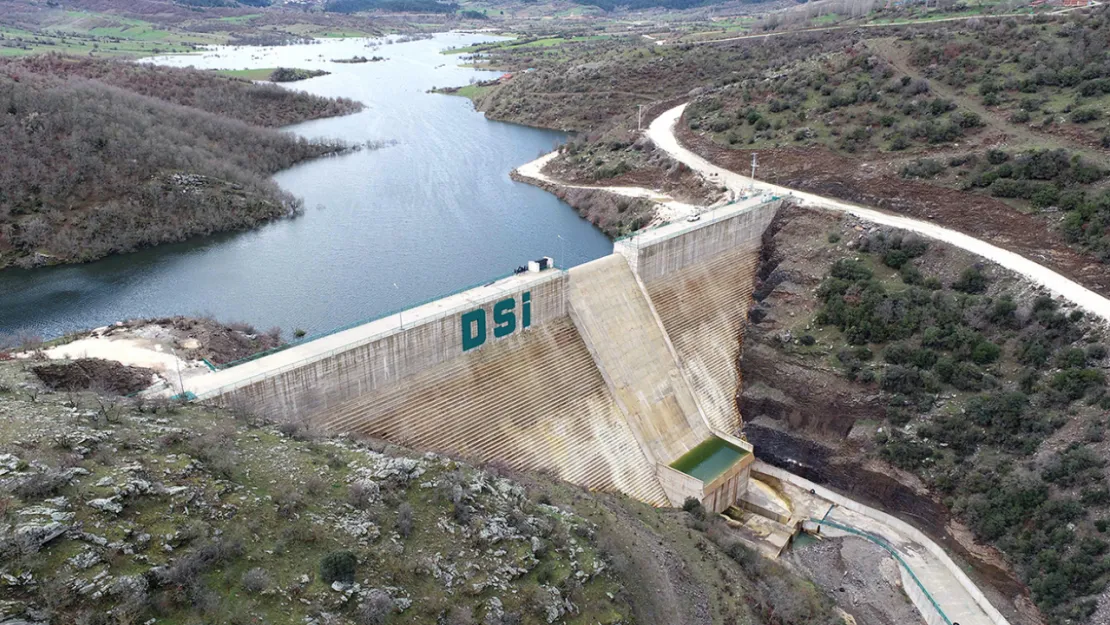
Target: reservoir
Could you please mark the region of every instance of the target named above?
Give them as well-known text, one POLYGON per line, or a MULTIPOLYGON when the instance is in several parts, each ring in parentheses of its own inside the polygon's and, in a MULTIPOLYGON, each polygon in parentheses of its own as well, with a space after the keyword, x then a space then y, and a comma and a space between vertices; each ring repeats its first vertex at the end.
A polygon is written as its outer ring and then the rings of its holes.
POLYGON ((384 45, 381 40, 339 39, 295 46, 217 48, 202 55, 162 57, 153 61, 180 66, 238 69, 282 66, 326 70, 332 74, 284 86, 326 96, 344 96, 363 102, 368 108, 354 115, 307 122, 287 129, 303 136, 391 142, 386 147, 308 162, 276 174, 277 184, 306 202, 304 216, 275 222, 252 231, 215 236, 103 259, 94 263, 29 270, 0 270, 0 333, 33 333, 48 338, 129 318, 177 315, 210 315, 223 322, 244 321, 262 330, 278 326, 289 340, 295 328, 316 333, 370 319, 506 275, 530 259, 551 255, 559 266, 568 267, 604 256, 613 250, 607 238, 565 204, 540 189, 510 180, 509 171, 552 149, 567 138, 561 133, 486 120, 464 97, 426 93, 435 86, 456 86, 496 77, 497 73, 457 67, 458 57, 441 54, 441 50, 490 39, 483 35, 451 33, 424 40, 384 45), (357 64, 331 63, 331 59, 380 56, 386 61, 357 64))

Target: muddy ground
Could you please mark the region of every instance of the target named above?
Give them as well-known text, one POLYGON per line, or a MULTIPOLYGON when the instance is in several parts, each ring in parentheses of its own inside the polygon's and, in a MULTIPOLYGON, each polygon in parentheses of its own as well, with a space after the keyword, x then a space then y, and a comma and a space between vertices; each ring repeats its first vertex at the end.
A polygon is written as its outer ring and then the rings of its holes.
MULTIPOLYGON (((974 543, 968 530, 953 518, 947 507, 914 476, 875 459, 873 437, 885 414, 876 386, 846 380, 830 358, 817 359, 797 348, 799 336, 811 332, 818 337, 818 348, 827 338, 808 323, 818 308, 815 290, 833 262, 849 253, 854 240, 874 227, 849 216, 785 206, 764 235, 763 261, 757 277, 756 300, 745 335, 740 365, 743 388, 739 400, 746 438, 755 446, 761 459, 900 517, 932 537, 960 562, 991 600, 1016 625, 1038 625, 1043 622, 1029 599, 1029 592, 996 549, 974 543), (842 242, 837 245, 828 244, 830 232, 842 242)), ((977 258, 963 251, 931 241, 927 254, 921 258, 922 269, 948 282, 977 258)))
MULTIPOLYGON (((773 183, 919 219, 926 219, 984 240, 1047 266, 1105 296, 1110 296, 1110 266, 1069 246, 1048 216, 1024 214, 997 199, 902 178, 896 169, 883 162, 873 162, 836 154, 826 149, 812 147, 759 150, 759 177, 773 183)), ((685 146, 718 165, 737 172, 744 172, 750 168, 752 151, 725 148, 689 128, 682 118, 676 126, 678 137, 685 146)))

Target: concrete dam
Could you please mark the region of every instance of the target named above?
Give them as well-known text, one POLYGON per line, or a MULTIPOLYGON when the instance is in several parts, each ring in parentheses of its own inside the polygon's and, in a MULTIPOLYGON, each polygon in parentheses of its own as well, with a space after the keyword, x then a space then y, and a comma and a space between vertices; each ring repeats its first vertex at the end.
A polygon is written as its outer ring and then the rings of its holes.
POLYGON ((186 387, 198 400, 248 409, 278 420, 308 420, 329 430, 377 437, 417 449, 454 453, 485 461, 501 461, 517 469, 548 470, 560 478, 597 490, 617 490, 654 505, 680 505, 692 495, 715 513, 729 508, 746 489, 753 457, 751 445, 735 437, 742 423, 735 400, 739 386, 737 362, 763 236, 782 201, 766 195, 705 212, 699 221, 668 224, 614 243, 614 254, 567 270, 552 268, 518 274, 386 317, 300 344, 193 380, 186 387))

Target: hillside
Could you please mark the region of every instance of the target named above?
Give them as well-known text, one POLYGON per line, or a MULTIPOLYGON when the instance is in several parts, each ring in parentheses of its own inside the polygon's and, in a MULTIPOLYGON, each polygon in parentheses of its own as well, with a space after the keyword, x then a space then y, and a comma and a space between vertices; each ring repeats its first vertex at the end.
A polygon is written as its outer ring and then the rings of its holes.
POLYGON ((0 61, 0 99, 4 104, 0 130, 0 265, 32 266, 93 260, 107 255, 216 232, 241 229, 300 212, 300 202, 278 188, 268 176, 301 161, 350 149, 339 141, 308 141, 264 127, 356 111, 362 105, 346 100, 331 100, 197 71, 126 65, 109 61, 75 61, 60 56, 35 59, 0 61))
POLYGON ((495 465, 479 468, 446 456, 416 453, 379 442, 325 437, 300 423, 269 423, 257 416, 85 393, 47 391, 21 363, 0 363, 0 577, 5 588, 0 620, 100 623, 182 622, 187 623, 420 623, 483 624, 544 623, 839 624, 831 599, 792 571, 761 559, 731 540, 728 529, 699 510, 657 510, 616 495, 590 493, 539 475, 512 474, 495 465))
POLYGON ((870 23, 808 31, 778 31, 746 37, 742 33, 774 26, 750 22, 727 41, 699 46, 686 40, 694 35, 662 30, 652 36, 599 37, 485 45, 473 61, 514 72, 511 78, 472 87, 466 92, 490 118, 583 131, 581 139, 548 167, 552 173, 576 181, 604 178, 615 171, 631 180, 658 168, 650 148, 634 136, 639 106, 648 120, 669 106, 692 101, 678 129, 683 142, 703 156, 735 171, 748 171, 754 153, 761 163, 757 176, 785 186, 928 219, 1034 257, 1096 291, 1110 294, 1107 195, 1110 160, 1102 137, 1110 135, 1105 119, 1107 69, 1104 62, 1110 10, 1099 6, 1084 11, 1028 18, 967 16, 895 26, 876 19, 870 23))
POLYGON ((993 587, 1034 623, 1104 623, 1108 607, 1099 599, 1106 587, 1110 492, 1106 469, 1110 456, 1103 434, 1110 397, 1107 393, 1107 327, 996 266, 942 243, 820 212, 789 209, 780 214, 765 237, 764 259, 741 362, 745 431, 763 458, 881 506, 923 528, 972 562, 985 587, 993 587))

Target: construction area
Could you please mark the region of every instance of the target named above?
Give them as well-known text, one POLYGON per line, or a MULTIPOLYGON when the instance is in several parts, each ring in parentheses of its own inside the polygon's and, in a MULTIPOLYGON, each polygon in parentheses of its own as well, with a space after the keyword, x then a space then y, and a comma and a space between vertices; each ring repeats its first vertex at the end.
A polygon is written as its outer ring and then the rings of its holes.
POLYGON ((742 423, 736 400, 740 386, 737 364, 765 231, 782 203, 777 197, 762 195, 705 212, 700 219, 668 224, 616 242, 613 254, 567 270, 537 266, 501 280, 187 381, 185 391, 200 401, 266 413, 280 419, 306 420, 327 430, 381 438, 409 447, 502 463, 521 470, 543 470, 590 489, 617 491, 656 506, 682 507, 692 497, 709 512, 723 515, 739 538, 768 558, 778 558, 798 535, 861 538, 896 558, 906 595, 929 625, 1008 623, 940 547, 909 525, 755 459, 757 451, 739 435, 742 423))

